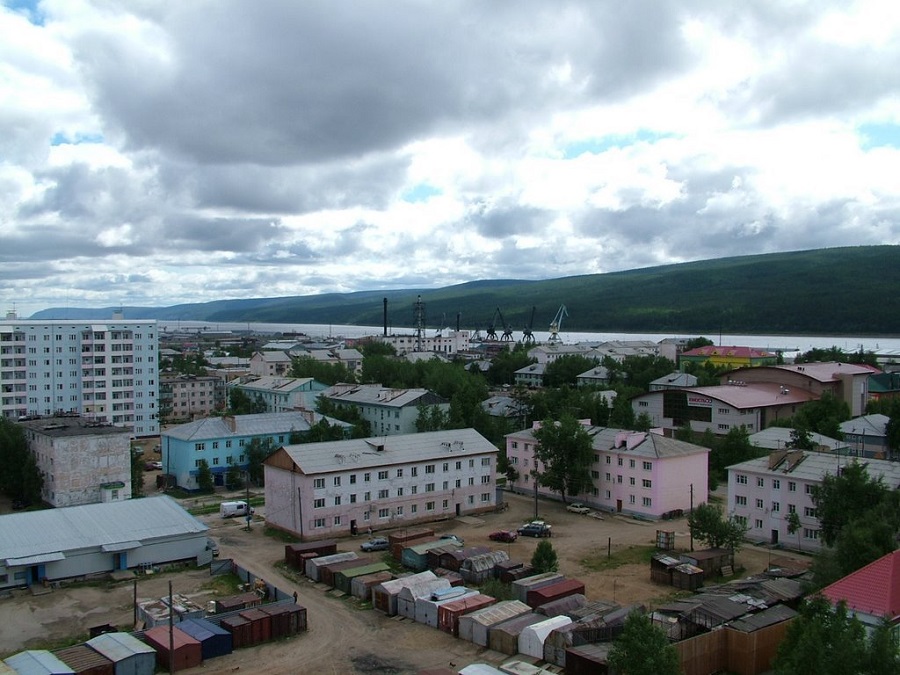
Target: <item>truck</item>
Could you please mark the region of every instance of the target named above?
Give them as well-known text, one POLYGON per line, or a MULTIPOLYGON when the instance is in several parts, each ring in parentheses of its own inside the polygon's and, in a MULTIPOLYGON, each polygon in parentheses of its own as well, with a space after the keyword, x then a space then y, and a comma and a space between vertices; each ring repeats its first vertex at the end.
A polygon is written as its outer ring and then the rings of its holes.
POLYGON ((228 501, 220 503, 220 516, 223 518, 230 518, 230 517, 251 515, 254 513, 254 509, 248 505, 247 501, 228 501))

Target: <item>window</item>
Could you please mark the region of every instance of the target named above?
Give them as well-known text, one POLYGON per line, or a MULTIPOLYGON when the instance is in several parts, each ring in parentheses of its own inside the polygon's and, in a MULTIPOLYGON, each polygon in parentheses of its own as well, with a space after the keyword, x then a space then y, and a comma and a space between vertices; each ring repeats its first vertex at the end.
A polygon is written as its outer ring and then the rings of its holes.
POLYGON ((812 494, 813 490, 813 486, 810 484, 806 484, 805 487, 805 493, 808 495, 812 494))
POLYGON ((735 504, 741 506, 746 506, 747 502, 747 498, 744 496, 739 495, 735 497, 735 504))
POLYGON ((807 528, 804 528, 804 538, 814 540, 818 540, 819 536, 819 530, 807 528))
POLYGON ((427 474, 431 474, 435 473, 435 465, 426 465, 425 469, 425 473, 427 474))
POLYGON ((351 494, 349 498, 349 502, 352 504, 355 504, 357 500, 356 497, 357 497, 355 493, 353 494, 351 494))
POLYGON ((460 461, 456 461, 455 464, 455 469, 456 471, 460 471, 462 468, 462 462, 460 461))
POLYGON ((793 504, 788 504, 788 512, 791 513, 791 514, 796 512, 796 506, 793 504))
POLYGON ((416 504, 412 504, 411 507, 411 514, 416 514, 418 510, 418 505, 416 504))
POLYGON ((651 480, 646 479, 642 479, 642 486, 645 488, 651 488, 652 484, 651 480))
POLYGON ((605 463, 607 464, 611 464, 611 457, 607 455, 606 457, 605 455, 605 463))
POLYGON ((418 467, 411 467, 411 476, 415 477, 418 476, 418 467))
POLYGON ((646 461, 644 461, 642 465, 643 470, 650 471, 652 470, 652 462, 646 461))
POLYGON ((371 474, 369 472, 365 472, 367 473, 364 473, 364 482, 370 482, 371 478, 371 474))
POLYGON ((449 462, 444 462, 442 465, 442 471, 444 472, 448 472, 449 470, 449 462))
POLYGON ((412 485, 411 487, 410 485, 411 493, 412 495, 416 495, 418 486, 414 485, 412 485))
POLYGON ((378 510, 378 517, 381 518, 386 518, 390 517, 390 509, 388 508, 382 508, 378 510))
POLYGON ((623 458, 619 457, 618 456, 617 461, 618 466, 623 466, 623 458))
POLYGON ((325 506, 325 499, 323 498, 318 498, 314 500, 314 508, 324 508, 325 506))
POLYGON ((443 501, 442 499, 442 509, 446 510, 449 506, 449 504, 448 500, 444 499, 443 501))
POLYGON ((449 482, 447 481, 443 481, 442 486, 442 490, 446 491, 447 490, 449 489, 449 482))
POLYGON ((481 461, 481 465, 484 466, 488 467, 491 465, 491 461, 490 457, 483 457, 481 461))
POLYGON ((763 527, 763 521, 760 519, 755 519, 754 523, 755 529, 761 530, 763 527))
POLYGON ((639 401, 638 403, 639 407, 649 407, 649 402, 647 401, 639 401))
POLYGON ((623 476, 621 475, 617 475, 617 482, 618 484, 622 484, 623 482, 623 476))
POLYGON ((774 512, 780 512, 780 503, 778 502, 772 502, 771 511, 774 512))
POLYGON ((746 475, 738 474, 736 477, 736 483, 739 484, 747 484, 747 477, 746 475))
POLYGON ((759 488, 763 488, 764 486, 764 478, 760 477, 757 477, 757 487, 759 488))
POLYGON ((213 441, 212 444, 212 448, 214 449, 218 449, 219 447, 219 442, 217 441, 213 441))
POLYGON ((318 478, 314 479, 314 488, 317 489, 321 489, 325 487, 325 479, 323 478, 318 478))
POLYGON ((341 477, 339 476, 335 476, 333 480, 333 483, 335 487, 339 487, 341 484, 341 477))
POLYGON ((389 490, 387 489, 382 489, 378 491, 378 499, 387 499, 389 496, 389 490))
POLYGON ((396 511, 396 515, 400 516, 403 515, 403 508, 405 508, 401 505, 402 506, 397 506, 395 510, 396 511))
POLYGON ((382 470, 378 471, 378 479, 381 480, 387 480, 388 478, 388 471, 386 470, 382 470))
MULTIPOLYGON (((468 463, 469 468, 474 468, 475 464, 474 463, 474 459, 470 459, 468 463)), ((526 445, 526 449, 527 451, 527 447, 526 445)))
POLYGON ((397 495, 398 497, 402 497, 404 493, 404 488, 401 487, 397 489, 397 495))
POLYGON ((195 443, 195 451, 204 451, 205 449, 205 443, 195 443))
POLYGON ((634 459, 630 459, 629 462, 629 468, 634 469, 636 465, 636 463, 634 459))
POLYGON ((747 517, 745 516, 739 515, 735 515, 734 517, 736 522, 737 522, 744 527, 748 526, 747 525, 747 517))
POLYGON ((364 501, 371 501, 371 492, 368 491, 364 493, 364 501))
POLYGON ((435 484, 433 483, 427 483, 425 486, 425 492, 434 492, 435 490, 435 484))
POLYGON ((632 486, 636 485, 635 484, 635 478, 633 477, 629 477, 629 484, 632 486))
POLYGON ((333 520, 333 524, 336 526, 340 526, 342 521, 341 520, 341 516, 339 516, 341 515, 335 516, 333 520))
POLYGON ((757 510, 758 509, 763 509, 764 507, 764 503, 762 499, 758 498, 757 498, 755 502, 757 510))
POLYGON ((817 509, 815 508, 809 507, 805 507, 804 510, 804 515, 807 517, 813 518, 817 518, 817 509))
POLYGON ((219 458, 217 457, 213 457, 213 462, 212 462, 214 466, 219 464, 219 458))
POLYGON ((629 495, 629 502, 630 504, 634 504, 636 503, 636 499, 635 495, 629 495))
POLYGON ((780 489, 780 479, 773 479, 772 481, 772 485, 773 489, 780 489))
POLYGON ((490 497, 491 497, 490 493, 481 493, 481 494, 480 498, 482 503, 486 503, 490 501, 490 497))
POLYGON ((326 525, 326 519, 324 518, 316 518, 314 521, 314 527, 317 528, 324 528, 326 525))
POLYGON ((652 507, 652 499, 648 497, 643 497, 642 499, 642 503, 643 507, 652 507))
POLYGON ((396 477, 398 478, 402 478, 403 476, 403 468, 398 468, 396 471, 396 477))
POLYGON ((434 511, 435 509, 435 503, 434 501, 430 501, 426 503, 426 511, 434 511))
POLYGON ((340 506, 341 504, 341 496, 339 495, 334 497, 334 505, 336 506, 340 506))
POLYGON ((595 480, 600 478, 600 474, 599 471, 593 470, 591 470, 591 478, 595 480))
POLYGON ((351 474, 349 477, 349 483, 352 485, 356 484, 356 476, 355 474, 351 474))
POLYGON ((789 492, 796 492, 797 484, 793 481, 789 481, 788 484, 788 488, 789 492))

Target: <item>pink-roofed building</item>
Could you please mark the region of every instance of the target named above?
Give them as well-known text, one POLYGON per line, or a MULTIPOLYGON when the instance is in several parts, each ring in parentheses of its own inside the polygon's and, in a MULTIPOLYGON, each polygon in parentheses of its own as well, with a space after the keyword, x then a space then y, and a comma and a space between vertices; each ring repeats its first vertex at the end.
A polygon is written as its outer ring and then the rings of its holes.
POLYGON ((886 616, 896 630, 900 630, 900 550, 896 550, 824 588, 820 593, 834 604, 844 600, 849 613, 856 616, 869 630, 877 626, 886 616))
MULTIPOLYGON (((687 512, 690 508, 692 489, 696 505, 705 500, 708 484, 708 449, 657 434, 591 426, 588 421, 581 421, 592 438, 594 461, 590 469, 594 484, 589 491, 579 495, 566 495, 572 501, 579 501, 600 510, 623 513, 654 520, 677 511, 687 512)), ((535 456, 537 441, 533 433, 542 425, 536 421, 531 428, 506 435, 507 458, 519 476, 507 484, 514 492, 534 494, 534 478, 531 471, 543 472, 544 466, 535 456)), ((560 499, 560 494, 538 485, 538 494, 553 499, 560 499)))

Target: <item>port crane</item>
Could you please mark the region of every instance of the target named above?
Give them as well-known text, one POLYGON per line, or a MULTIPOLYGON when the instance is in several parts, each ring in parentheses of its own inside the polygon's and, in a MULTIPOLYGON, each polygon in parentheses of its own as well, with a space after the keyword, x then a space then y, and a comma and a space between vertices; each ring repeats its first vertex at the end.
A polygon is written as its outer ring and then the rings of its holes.
POLYGON ((562 324, 563 317, 569 317, 565 305, 561 305, 557 313, 551 322, 549 328, 550 335, 547 342, 554 343, 562 341, 559 334, 562 324))
POLYGON ((488 327, 486 331, 486 339, 493 340, 497 340, 498 339, 496 329, 497 321, 498 319, 503 328, 503 332, 499 339, 501 341, 512 341, 513 330, 505 320, 499 307, 497 307, 488 327))
POLYGON ((523 331, 523 337, 522 341, 527 344, 531 344, 535 342, 535 338, 532 330, 533 322, 536 309, 537 307, 533 306, 530 318, 523 331))

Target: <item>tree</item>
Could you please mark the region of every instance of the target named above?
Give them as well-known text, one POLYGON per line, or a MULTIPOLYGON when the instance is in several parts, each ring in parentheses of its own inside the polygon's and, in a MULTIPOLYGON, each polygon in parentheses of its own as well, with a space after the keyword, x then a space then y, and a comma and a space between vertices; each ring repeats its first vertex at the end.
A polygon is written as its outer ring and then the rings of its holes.
POLYGON ((243 476, 239 467, 234 464, 230 464, 226 471, 225 482, 226 488, 234 490, 243 488, 243 476))
POLYGON ((26 503, 40 503, 42 499, 43 478, 37 466, 36 461, 28 446, 23 428, 0 414, 0 491, 12 499, 26 503))
POLYGON ((834 545, 841 530, 850 520, 856 520, 881 503, 888 490, 881 478, 874 479, 869 476, 863 463, 853 462, 843 467, 839 475, 827 474, 820 484, 812 486, 812 500, 816 507, 820 528, 820 535, 824 543, 829 547, 834 545))
POLYGON ((708 503, 703 503, 693 509, 688 518, 688 522, 692 537, 697 540, 704 542, 711 548, 727 548, 737 551, 742 544, 747 527, 735 518, 725 518, 721 507, 708 503))
POLYGON ((324 384, 332 385, 342 382, 355 383, 356 379, 355 373, 348 368, 344 363, 336 363, 320 361, 308 356, 304 356, 292 359, 291 372, 291 377, 300 378, 309 377, 324 384))
POLYGON ((840 603, 835 608, 823 596, 814 596, 804 602, 798 615, 788 628, 784 639, 779 647, 774 664, 777 675, 843 675, 847 673, 870 673, 866 666, 870 662, 869 649, 863 626, 857 618, 848 615, 845 603, 840 603))
POLYGON ((274 444, 271 438, 261 439, 257 437, 252 439, 246 450, 248 462, 247 469, 249 480, 259 486, 264 485, 264 469, 263 462, 275 449, 274 444))
POLYGON ((802 550, 801 537, 800 539, 801 522, 798 514, 795 510, 788 514, 786 521, 789 534, 798 534, 798 550, 802 550))
POLYGON ((544 386, 551 387, 558 387, 565 384, 572 385, 576 384, 577 376, 597 365, 597 361, 580 355, 570 355, 560 357, 547 365, 544 372, 543 381, 544 386))
POLYGON ((136 452, 134 448, 131 448, 130 453, 131 462, 130 463, 130 470, 131 492, 132 498, 143 496, 143 485, 144 471, 142 457, 136 452))
POLYGON ((632 429, 634 424, 635 418, 634 411, 628 396, 625 396, 621 390, 615 400, 609 415, 608 422, 610 427, 622 429, 632 429))
POLYGON ((229 410, 231 414, 238 415, 261 413, 266 412, 267 408, 265 402, 258 393, 253 399, 246 392, 236 387, 231 389, 229 396, 229 410))
POLYGON ((791 429, 790 434, 790 439, 787 444, 787 448, 813 451, 816 446, 810 435, 810 432, 804 426, 798 426, 791 429))
POLYGON ((214 481, 212 473, 207 461, 202 459, 198 468, 197 479, 198 489, 202 492, 210 492, 214 491, 214 481))
POLYGON ((676 675, 682 672, 677 650, 668 640, 662 630, 654 626, 649 617, 640 611, 633 611, 626 619, 623 632, 616 638, 609 652, 608 663, 615 672, 625 675, 676 675))
POLYGON ((534 553, 531 559, 531 564, 534 569, 535 574, 539 574, 549 572, 556 572, 558 569, 558 556, 550 541, 546 539, 542 539, 537 545, 534 553))
POLYGON ((576 495, 587 491, 593 484, 590 472, 593 461, 592 439, 581 423, 571 415, 563 415, 558 422, 547 418, 533 434, 538 444, 535 449, 535 458, 543 464, 544 470, 538 477, 539 483, 559 493, 565 504, 567 495, 576 495))

